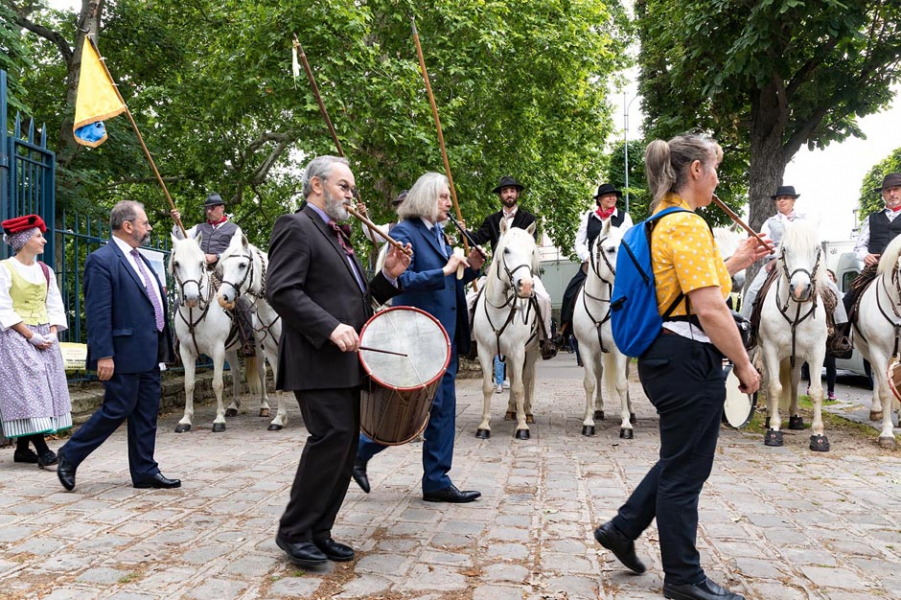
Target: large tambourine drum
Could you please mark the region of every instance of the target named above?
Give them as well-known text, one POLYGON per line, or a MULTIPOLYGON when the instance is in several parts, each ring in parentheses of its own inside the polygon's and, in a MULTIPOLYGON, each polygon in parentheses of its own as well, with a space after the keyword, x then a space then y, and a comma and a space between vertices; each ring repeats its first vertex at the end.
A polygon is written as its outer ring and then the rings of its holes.
POLYGON ((887 370, 887 378, 889 386, 897 400, 901 401, 901 375, 901 362, 895 361, 891 362, 887 370))
POLYGON ((751 394, 743 393, 740 389, 740 381, 733 371, 734 364, 727 362, 723 365, 726 389, 726 396, 722 421, 731 427, 739 429, 747 425, 753 417, 757 400, 757 393, 751 394))
POLYGON ((360 346, 406 355, 402 356, 360 349, 360 361, 366 374, 361 399, 361 429, 368 437, 383 445, 400 445, 411 441, 426 428, 430 408, 451 358, 451 344, 446 332, 438 320, 424 311, 412 307, 401 306, 390 308, 377 313, 364 325, 360 335, 360 346))

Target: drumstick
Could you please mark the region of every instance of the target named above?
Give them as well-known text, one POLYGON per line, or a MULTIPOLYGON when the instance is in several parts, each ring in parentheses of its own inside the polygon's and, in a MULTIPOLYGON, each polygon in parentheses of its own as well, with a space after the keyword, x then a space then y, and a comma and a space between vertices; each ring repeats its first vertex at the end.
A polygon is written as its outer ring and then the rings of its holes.
POLYGON ((368 347, 361 346, 357 349, 360 351, 367 351, 386 354, 404 357, 408 357, 408 355, 404 353, 395 352, 382 349, 379 349, 368 347))
POLYGON ((737 214, 733 211, 721 201, 715 193, 712 196, 713 201, 736 223, 747 231, 749 235, 753 236, 757 240, 760 245, 768 250, 772 255, 775 251, 774 247, 770 244, 764 241, 758 234, 739 218, 737 214))

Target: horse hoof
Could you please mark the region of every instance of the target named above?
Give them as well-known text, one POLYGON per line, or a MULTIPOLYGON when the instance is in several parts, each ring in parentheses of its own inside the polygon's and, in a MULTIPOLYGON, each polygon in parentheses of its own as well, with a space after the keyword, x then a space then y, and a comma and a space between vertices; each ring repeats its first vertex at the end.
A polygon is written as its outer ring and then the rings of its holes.
POLYGON ((883 419, 883 412, 881 411, 875 412, 877 411, 870 411, 869 418, 872 421, 879 421, 883 419))
POLYGON ((582 431, 582 435, 592 437, 590 436, 595 436, 596 434, 595 426, 583 425, 582 431))
POLYGON ((637 419, 636 414, 634 413, 630 413, 630 423, 634 425, 636 423, 637 419))
POLYGON ((514 411, 507 411, 505 414, 504 420, 507 421, 514 421, 516 416, 514 411))
POLYGON ((486 429, 477 429, 477 431, 475 437, 479 439, 488 439, 492 436, 490 430, 486 429))
POLYGON ((777 431, 769 428, 765 435, 764 440, 765 446, 774 447, 780 447, 784 445, 783 438, 783 431, 777 431))
POLYGON ((880 436, 878 442, 880 447, 883 448, 895 450, 896 446, 896 441, 894 437, 886 437, 880 436))
POLYGON ((830 445, 828 440, 825 435, 810 435, 810 442, 809 446, 810 450, 818 452, 828 452, 830 449, 830 445))
POLYGON ((534 416, 531 414, 526 414, 526 423, 529 424, 533 424, 535 423, 534 416))
POLYGON ((526 440, 530 439, 530 433, 528 429, 517 429, 515 435, 515 439, 520 440, 526 440))
POLYGON ((790 416, 788 428, 791 430, 804 430, 803 417, 798 415, 796 416, 790 416))
POLYGON ((179 423, 176 427, 174 431, 176 432, 174 433, 182 433, 187 432, 191 430, 191 424, 185 424, 179 423))
POLYGON ((214 423, 212 429, 213 433, 223 432, 227 429, 224 423, 214 423))
POLYGON ((619 437, 622 439, 633 439, 634 437, 633 429, 629 428, 621 428, 619 437))
POLYGON ((274 424, 270 424, 267 429, 269 431, 279 431, 283 429, 283 425, 274 424))
POLYGON ((228 417, 234 417, 238 415, 238 413, 237 409, 232 408, 228 408, 225 412, 225 416, 228 417))
POLYGON ((261 408, 259 414, 260 417, 264 417, 266 418, 270 417, 270 409, 266 408, 261 408))
POLYGON ((595 410, 594 413, 593 418, 596 420, 604 420, 605 418, 604 411, 600 410, 595 410))

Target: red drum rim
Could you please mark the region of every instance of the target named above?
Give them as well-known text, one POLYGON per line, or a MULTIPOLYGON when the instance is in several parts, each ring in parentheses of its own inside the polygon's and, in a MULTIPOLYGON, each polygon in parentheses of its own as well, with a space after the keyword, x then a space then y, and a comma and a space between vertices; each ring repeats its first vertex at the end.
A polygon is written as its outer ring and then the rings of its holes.
POLYGON ((365 350, 360 350, 358 353, 360 363, 367 375, 374 381, 384 388, 401 391, 416 391, 424 388, 436 382, 443 376, 446 371, 451 359, 451 343, 445 329, 438 319, 426 311, 416 307, 408 306, 392 306, 392 307, 379 311, 367 320, 360 331, 359 338, 362 339, 367 329, 372 322, 384 314, 394 311, 411 311, 420 313, 428 318, 436 324, 443 336, 448 349, 447 355, 444 363, 441 369, 434 377, 419 385, 406 387, 401 387, 386 383, 373 374, 364 357, 365 350))

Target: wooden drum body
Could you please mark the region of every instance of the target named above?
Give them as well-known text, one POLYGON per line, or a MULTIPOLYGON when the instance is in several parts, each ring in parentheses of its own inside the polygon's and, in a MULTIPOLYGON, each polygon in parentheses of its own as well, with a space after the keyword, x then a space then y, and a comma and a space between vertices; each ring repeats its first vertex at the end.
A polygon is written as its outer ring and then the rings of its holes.
POLYGON ((426 312, 414 307, 398 306, 378 312, 365 324, 360 334, 360 346, 404 354, 405 356, 360 350, 359 355, 361 364, 367 375, 361 395, 361 430, 371 439, 383 445, 400 445, 412 441, 424 430, 428 422, 430 408, 451 358, 451 344, 446 332, 438 320, 426 312))

